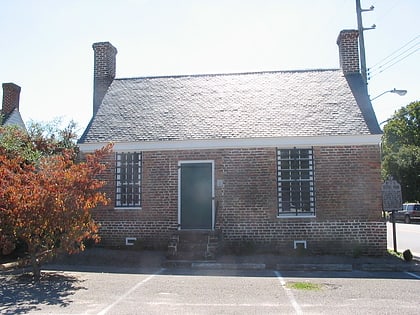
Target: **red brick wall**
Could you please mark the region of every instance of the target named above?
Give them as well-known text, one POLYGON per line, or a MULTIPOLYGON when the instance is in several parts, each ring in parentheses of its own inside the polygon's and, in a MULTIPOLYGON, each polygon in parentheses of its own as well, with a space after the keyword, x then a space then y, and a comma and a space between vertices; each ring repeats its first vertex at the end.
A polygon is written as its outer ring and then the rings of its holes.
POLYGON ((176 231, 178 222, 178 161, 193 160, 213 160, 215 165, 215 182, 222 181, 223 185, 215 187, 217 209, 216 228, 222 231, 225 244, 234 246, 245 241, 281 251, 293 248, 293 240, 307 240, 308 249, 314 252, 325 253, 348 253, 357 248, 361 248, 365 253, 382 254, 386 249, 386 225, 381 219, 381 191, 379 146, 348 146, 344 147, 314 147, 316 202, 316 216, 312 218, 277 218, 276 148, 235 149, 182 151, 143 152, 142 201, 142 209, 114 210, 114 175, 112 168, 107 175, 108 184, 105 188, 112 200, 111 205, 95 211, 95 216, 102 224, 101 233, 104 245, 125 245, 125 237, 136 237, 148 243, 164 246, 172 232, 176 231))
POLYGON ((2 108, 0 113, 4 115, 8 115, 16 109, 19 110, 19 104, 20 94, 21 88, 17 85, 13 83, 4 83, 2 84, 3 90, 3 95, 2 108))
POLYGON ((340 33, 337 39, 337 44, 339 47, 340 66, 344 74, 355 73, 360 73, 359 62, 358 31, 356 30, 344 30, 340 32, 340 33))
POLYGON ((314 148, 316 188, 317 200, 317 207, 321 210, 317 214, 317 218, 321 220, 359 220, 376 221, 381 219, 381 206, 382 204, 380 170, 380 151, 378 146, 348 146, 346 147, 318 147, 314 148))

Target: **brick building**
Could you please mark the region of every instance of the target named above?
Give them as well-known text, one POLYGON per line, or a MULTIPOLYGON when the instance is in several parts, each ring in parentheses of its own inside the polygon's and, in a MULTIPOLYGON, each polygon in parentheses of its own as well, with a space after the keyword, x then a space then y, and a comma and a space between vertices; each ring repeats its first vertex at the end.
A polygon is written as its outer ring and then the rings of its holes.
POLYGON ((242 246, 246 244, 281 252, 302 246, 315 253, 350 254, 356 250, 368 254, 383 254, 386 250, 386 224, 381 218, 380 142, 381 134, 364 82, 359 72, 358 33, 354 30, 343 30, 337 39, 341 69, 327 69, 204 75, 192 75, 115 79, 115 60, 117 51, 109 42, 95 43, 93 47, 95 56, 93 117, 79 141, 81 152, 89 153, 109 142, 114 142, 114 154, 109 158, 110 166, 106 175, 107 184, 105 188, 112 201, 110 205, 94 210, 95 218, 100 222, 103 245, 122 246, 136 239, 148 244, 165 246, 172 237, 184 231, 218 233, 226 246, 242 246))

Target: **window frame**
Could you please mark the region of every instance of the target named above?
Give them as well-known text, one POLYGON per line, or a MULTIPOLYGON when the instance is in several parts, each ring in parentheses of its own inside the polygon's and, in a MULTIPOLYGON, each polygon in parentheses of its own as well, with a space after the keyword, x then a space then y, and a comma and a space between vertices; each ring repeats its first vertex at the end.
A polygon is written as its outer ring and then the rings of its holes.
POLYGON ((142 162, 142 152, 115 152, 115 192, 114 199, 115 197, 114 205, 115 209, 141 209, 142 205, 142 175, 143 171, 142 162), (122 191, 125 186, 125 192, 122 191), (125 198, 126 202, 121 200, 125 198))
POLYGON ((315 180, 315 172, 313 148, 295 148, 276 148, 276 154, 277 172, 276 176, 277 184, 277 218, 301 218, 316 217, 315 180), (292 211, 292 206, 298 198, 297 206, 292 211))

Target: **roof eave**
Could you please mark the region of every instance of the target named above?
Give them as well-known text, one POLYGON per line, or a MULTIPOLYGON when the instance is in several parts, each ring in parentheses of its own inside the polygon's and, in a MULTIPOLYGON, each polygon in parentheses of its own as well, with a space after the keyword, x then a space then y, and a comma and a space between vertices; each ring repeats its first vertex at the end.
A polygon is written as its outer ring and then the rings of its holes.
MULTIPOLYGON (((260 138, 224 139, 208 140, 149 141, 141 142, 114 142, 114 151, 158 151, 181 150, 195 150, 216 149, 268 147, 280 147, 285 148, 302 147, 325 146, 338 146, 361 145, 379 145, 381 141, 381 134, 370 134, 365 135, 348 135, 326 136, 300 136, 282 137, 260 138)), ((93 142, 91 143, 79 143, 80 151, 87 153, 92 152, 106 145, 106 142, 93 142)))

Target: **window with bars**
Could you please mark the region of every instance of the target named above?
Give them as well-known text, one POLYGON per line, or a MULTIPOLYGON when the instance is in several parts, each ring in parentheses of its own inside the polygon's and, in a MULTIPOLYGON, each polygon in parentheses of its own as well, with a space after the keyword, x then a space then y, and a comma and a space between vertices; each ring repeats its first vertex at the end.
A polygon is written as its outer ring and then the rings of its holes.
POLYGON ((314 178, 313 153, 313 149, 277 149, 277 170, 278 192, 278 216, 315 216, 315 197, 314 178))
POLYGON ((115 207, 141 207, 141 186, 142 158, 141 153, 135 153, 116 153, 116 186, 115 207))

